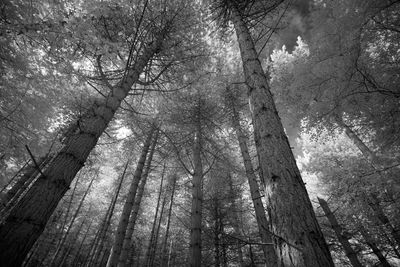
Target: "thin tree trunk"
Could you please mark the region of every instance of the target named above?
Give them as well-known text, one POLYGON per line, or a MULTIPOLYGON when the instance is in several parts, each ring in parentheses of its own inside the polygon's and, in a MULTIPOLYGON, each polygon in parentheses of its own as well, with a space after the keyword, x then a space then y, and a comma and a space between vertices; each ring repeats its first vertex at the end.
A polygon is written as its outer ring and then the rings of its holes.
POLYGON ((265 190, 272 231, 274 235, 275 247, 279 266, 334 266, 330 253, 315 216, 309 197, 297 166, 286 135, 276 109, 266 76, 260 62, 251 36, 247 27, 242 18, 239 10, 234 5, 231 9, 231 16, 235 29, 239 44, 246 83, 248 87, 248 92, 254 127, 256 146, 260 161, 260 166, 266 186, 265 190))
POLYGON ((400 245, 400 231, 399 231, 393 226, 381 207, 380 202, 376 194, 372 193, 368 196, 366 196, 369 207, 370 206, 374 213, 377 220, 385 227, 391 232, 392 237, 396 242, 399 247, 400 245))
POLYGON ((78 266, 78 264, 80 260, 81 250, 84 245, 84 244, 86 240, 89 235, 93 221, 91 221, 88 226, 83 238, 78 248, 77 253, 75 256, 74 260, 72 264, 72 266, 78 266))
POLYGON ((219 237, 221 233, 220 234, 219 215, 218 199, 215 195, 213 200, 214 212, 214 266, 219 267, 220 267, 220 250, 219 252, 220 246, 220 239, 219 237))
POLYGON ((78 120, 76 130, 73 134, 66 136, 65 145, 58 153, 49 166, 39 177, 26 195, 21 199, 7 219, 5 223, 0 226, 0 261, 3 265, 10 266, 19 266, 37 239, 43 231, 48 219, 67 190, 76 174, 84 165, 87 158, 111 120, 122 102, 128 94, 134 83, 138 81, 140 75, 151 58, 162 49, 162 45, 167 33, 167 27, 161 31, 157 37, 143 52, 137 60, 133 67, 128 70, 127 74, 118 86, 114 86, 112 90, 105 99, 97 99, 87 113, 78 120))
POLYGON ((343 122, 343 120, 340 115, 334 113, 333 117, 336 123, 344 130, 346 134, 353 142, 362 153, 370 162, 374 167, 378 167, 378 163, 376 154, 369 148, 347 124, 343 122))
POLYGON ((83 219, 77 230, 74 234, 72 238, 70 238, 70 242, 64 251, 64 252, 60 258, 62 259, 60 260, 59 260, 57 264, 53 265, 56 266, 64 266, 64 264, 67 260, 70 254, 72 253, 79 235, 81 232, 86 221, 87 220, 83 219))
MULTIPOLYGON (((234 231, 237 236, 242 236, 241 232, 240 227, 241 222, 238 213, 239 211, 236 205, 236 203, 234 195, 233 180, 231 175, 229 173, 229 187, 231 199, 232 203, 231 204, 232 209, 234 213, 234 220, 233 225, 234 231)), ((239 264, 240 267, 244 267, 245 266, 243 256, 242 248, 240 242, 239 238, 236 242, 238 256, 239 264)))
POLYGON ((119 261, 118 266, 121 267, 125 266, 128 258, 129 252, 131 245, 132 235, 134 231, 135 226, 139 211, 140 206, 144 192, 145 187, 149 173, 150 173, 152 161, 155 150, 158 140, 159 131, 156 130, 155 136, 151 146, 149 155, 147 160, 146 167, 141 179, 140 185, 137 192, 132 209, 127 228, 120 257, 119 256, 119 261))
MULTIPOLYGON (((256 219, 259 233, 262 243, 272 244, 272 239, 268 229, 268 221, 265 212, 264 206, 262 202, 262 197, 260 193, 259 187, 249 152, 247 144, 247 138, 240 125, 240 118, 234 102, 233 95, 228 91, 229 96, 230 100, 230 106, 232 113, 232 123, 235 130, 244 164, 247 179, 249 184, 251 196, 256 216, 256 219)), ((277 259, 273 245, 263 245, 262 247, 266 264, 268 266, 277 266, 277 259)))
POLYGON ((114 195, 112 199, 104 220, 104 223, 99 230, 98 238, 96 242, 96 239, 93 246, 93 251, 89 261, 88 260, 87 266, 92 266, 93 260, 100 258, 100 255, 102 251, 105 238, 109 227, 110 227, 111 221, 114 211, 117 200, 126 174, 127 168, 130 162, 130 159, 128 159, 124 167, 124 169, 114 195))
POLYGON ((200 116, 200 110, 198 115, 197 129, 196 134, 194 140, 193 152, 194 164, 194 173, 192 183, 192 203, 191 212, 190 253, 190 267, 200 267, 202 258, 201 251, 202 246, 201 243, 201 235, 202 213, 202 208, 203 196, 202 187, 203 169, 201 157, 202 143, 202 134, 200 116))
POLYGON ((364 239, 366 243, 372 250, 379 260, 382 266, 383 267, 391 267, 391 266, 387 261, 387 260, 383 255, 381 251, 376 244, 375 240, 370 236, 368 232, 360 222, 358 225, 360 232, 364 239))
POLYGON ((142 174, 144 166, 151 142, 155 129, 153 124, 150 129, 145 142, 142 149, 141 155, 138 162, 128 193, 119 222, 113 246, 107 263, 107 267, 113 267, 117 266, 119 257, 121 252, 126 231, 129 219, 132 209, 134 200, 142 174))
POLYGON ((147 250, 145 256, 145 266, 148 266, 150 260, 150 256, 152 248, 154 237, 154 236, 156 229, 158 214, 161 198, 162 193, 163 189, 163 185, 165 172, 165 162, 164 164, 162 173, 158 197, 157 201, 156 210, 153 222, 152 229, 150 235, 149 246, 148 244, 147 250))
POLYGON ((357 253, 353 250, 348 240, 348 238, 343 235, 342 234, 343 230, 339 223, 338 222, 335 216, 330 209, 327 202, 323 199, 322 198, 318 198, 319 203, 325 214, 329 222, 337 237, 343 248, 346 255, 349 259, 351 263, 352 266, 357 267, 362 267, 362 265, 358 259, 357 257, 357 253))
POLYGON ((54 254, 50 263, 51 266, 55 261, 56 261, 59 256, 59 254, 64 246, 66 240, 78 215, 86 197, 88 194, 95 179, 96 177, 97 179, 97 175, 95 176, 93 176, 83 196, 82 197, 80 202, 71 220, 66 232, 65 233, 62 238, 61 241, 58 246, 55 253, 54 254))
POLYGON ((167 220, 166 232, 164 238, 162 246, 161 262, 161 266, 167 266, 168 264, 167 254, 168 246, 169 231, 170 227, 172 211, 173 206, 173 202, 175 191, 177 179, 177 175, 175 174, 173 174, 170 181, 171 181, 171 195, 170 199, 168 215, 167 220))
POLYGON ((162 203, 160 212, 160 216, 157 227, 155 232, 153 244, 151 248, 152 249, 151 252, 149 259, 150 259, 149 264, 150 267, 154 266, 154 262, 156 257, 157 252, 157 248, 158 244, 159 236, 160 231, 164 213, 165 208, 167 200, 167 196, 165 191, 164 196, 164 198, 162 203))

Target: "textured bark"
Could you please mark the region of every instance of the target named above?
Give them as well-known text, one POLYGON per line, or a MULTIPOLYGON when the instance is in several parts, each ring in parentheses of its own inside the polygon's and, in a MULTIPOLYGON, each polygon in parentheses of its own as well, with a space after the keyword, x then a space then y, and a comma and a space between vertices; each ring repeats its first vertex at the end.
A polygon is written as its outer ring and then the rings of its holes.
POLYGON ((134 231, 135 226, 139 211, 140 206, 144 192, 144 190, 151 167, 153 157, 158 140, 159 131, 157 130, 153 141, 151 146, 149 155, 147 161, 145 170, 142 176, 141 181, 137 194, 135 198, 134 203, 127 228, 123 244, 122 250, 120 255, 119 260, 118 266, 121 267, 125 266, 128 259, 129 252, 130 246, 131 248, 132 235, 134 231))
POLYGON ((137 165, 128 193, 119 222, 112 249, 107 263, 107 267, 112 267, 117 266, 119 258, 122 248, 125 235, 129 220, 130 215, 132 211, 133 206, 138 187, 142 174, 147 156, 155 129, 154 125, 152 125, 151 128, 143 145, 141 155, 138 161, 137 165))
POLYGON ((259 155, 260 165, 266 185, 265 189, 268 208, 268 213, 274 236, 275 247, 278 259, 278 266, 334 266, 331 256, 315 216, 309 197, 297 166, 286 135, 276 109, 266 76, 260 62, 252 39, 248 29, 242 18, 240 13, 233 4, 231 8, 231 19, 234 25, 239 44, 246 84, 248 88, 250 107, 252 114, 257 151, 259 155))
MULTIPOLYGON (((268 221, 265 212, 264 206, 262 202, 261 195, 259 189, 259 187, 249 152, 247 144, 247 138, 245 134, 244 134, 240 125, 240 118, 235 106, 234 101, 230 101, 230 107, 232 111, 232 124, 235 130, 244 164, 247 179, 249 184, 252 201, 254 206, 259 233, 262 243, 267 243, 272 244, 272 239, 271 235, 268 230, 268 221)), ((265 261, 267 266, 277 266, 277 259, 273 245, 264 245, 263 250, 265 261)))
POLYGON ((162 193, 163 189, 163 185, 165 172, 165 164, 164 162, 163 170, 162 172, 160 185, 159 192, 157 200, 156 210, 152 226, 152 230, 151 230, 149 243, 146 251, 145 258, 145 266, 147 266, 149 265, 152 249, 153 244, 154 242, 155 234, 157 223, 158 214, 161 198, 162 193))
POLYGON ((383 255, 381 251, 376 244, 375 240, 370 236, 368 232, 364 227, 362 224, 358 224, 358 226, 360 230, 360 232, 364 239, 366 243, 372 250, 375 255, 376 255, 380 262, 382 267, 391 267, 391 266, 387 261, 387 260, 383 255))
POLYGON ((43 231, 48 219, 67 190, 76 174, 84 165, 85 161, 96 144, 99 138, 113 118, 115 113, 135 82, 137 82, 142 71, 154 54, 160 51, 167 32, 165 29, 152 43, 148 45, 141 55, 140 55, 132 68, 128 70, 124 79, 116 86, 115 85, 109 95, 105 98, 96 100, 93 105, 83 117, 78 120, 76 132, 66 137, 63 148, 58 153, 52 161, 47 169, 38 178, 27 194, 19 202, 8 217, 5 223, 0 226, 0 262, 6 266, 16 266, 20 265, 32 246, 43 231))
POLYGON ((338 222, 335 216, 330 209, 327 202, 323 199, 322 198, 318 198, 320 205, 324 212, 326 217, 327 217, 329 222, 337 237, 343 248, 346 255, 349 259, 351 263, 352 266, 357 267, 362 267, 362 265, 358 259, 357 257, 357 253, 353 250, 348 240, 348 238, 343 235, 343 230, 339 223, 338 222))
POLYGON ((170 227, 171 219, 175 190, 176 186, 177 176, 176 174, 173 174, 171 178, 170 183, 171 193, 168 213, 167 220, 166 230, 162 246, 161 253, 161 266, 167 266, 168 264, 167 252, 168 248, 167 249, 168 244, 169 232, 170 227))
MULTIPOLYGON (((201 157, 202 141, 202 133, 201 128, 200 119, 199 119, 196 132, 193 149, 194 167, 194 173, 192 181, 192 203, 191 212, 190 253, 190 267, 200 267, 202 258, 201 251, 201 234, 202 212, 202 208, 203 196, 202 187, 203 169, 201 157)), ((199 116, 201 114, 196 114, 199 116)))

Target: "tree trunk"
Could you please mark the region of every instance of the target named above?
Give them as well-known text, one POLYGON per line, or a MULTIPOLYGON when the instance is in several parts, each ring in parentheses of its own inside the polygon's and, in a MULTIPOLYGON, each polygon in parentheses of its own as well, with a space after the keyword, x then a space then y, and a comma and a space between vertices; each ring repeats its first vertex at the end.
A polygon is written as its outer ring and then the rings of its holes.
POLYGON ((77 253, 74 258, 74 260, 72 264, 72 266, 78 266, 80 259, 80 255, 82 247, 83 247, 86 240, 89 234, 93 221, 91 221, 88 226, 86 231, 82 239, 78 248, 77 253))
POLYGON ((317 221, 307 192, 298 169, 286 135, 276 109, 266 76, 259 60, 251 35, 238 10, 232 6, 232 18, 239 44, 243 65, 245 80, 248 87, 248 92, 254 127, 257 151, 259 155, 260 163, 266 186, 265 190, 270 221, 274 235, 275 247, 278 259, 278 266, 334 266, 331 256, 317 221))
POLYGON ((194 140, 193 154, 194 160, 194 173, 192 183, 192 203, 191 212, 190 253, 190 267, 200 267, 202 258, 201 251, 201 234, 202 212, 202 205, 203 199, 202 186, 203 170, 201 158, 202 142, 202 133, 201 129, 200 118, 199 119, 196 134, 194 140))
POLYGON ((365 144, 358 136, 348 125, 343 122, 343 120, 340 115, 334 113, 333 117, 335 121, 345 132, 347 136, 348 136, 361 152, 368 160, 374 167, 379 167, 378 162, 376 154, 368 147, 365 144))
MULTIPOLYGON (((259 233, 262 243, 268 243, 272 244, 272 240, 271 235, 269 232, 268 221, 265 212, 264 206, 262 202, 261 195, 259 189, 259 187, 249 152, 247 144, 247 138, 245 134, 244 134, 240 125, 240 118, 234 103, 232 94, 228 91, 229 96, 231 99, 230 104, 232 112, 232 123, 235 130, 244 164, 247 179, 249 184, 252 201, 254 206, 259 233)), ((263 245, 262 247, 265 259, 266 265, 269 266, 277 266, 277 259, 273 245, 263 245)))
POLYGON ((162 193, 163 189, 163 185, 165 172, 165 164, 164 162, 163 170, 162 172, 160 185, 159 192, 157 200, 156 210, 153 222, 152 229, 150 234, 150 238, 145 257, 144 262, 145 260, 145 266, 148 266, 150 261, 151 253, 154 240, 155 237, 154 237, 156 229, 157 223, 158 214, 161 198, 162 193))
POLYGON ((389 264, 376 244, 375 240, 370 236, 368 232, 360 222, 358 225, 360 232, 364 239, 366 243, 372 250, 375 255, 376 255, 380 262, 382 267, 391 267, 391 265, 389 264))
MULTIPOLYGON (((234 219, 233 225, 234 231, 237 236, 242 236, 240 228, 241 222, 240 218, 239 217, 238 212, 235 212, 236 211, 238 211, 235 200, 234 196, 234 192, 232 176, 229 173, 229 187, 231 198, 232 203, 231 205, 232 209, 234 212, 234 219)), ((244 267, 245 266, 244 262, 242 249, 241 244, 239 238, 236 242, 238 256, 239 264, 240 267, 244 267)))
POLYGON ((93 260, 97 260, 99 258, 103 248, 104 240, 106 236, 109 227, 111 223, 111 219, 113 215, 115 207, 120 191, 122 185, 126 174, 127 168, 130 162, 130 159, 128 159, 124 167, 124 169, 114 195, 112 199, 109 207, 105 216, 104 221, 101 226, 98 233, 98 238, 94 240, 94 244, 93 246, 92 253, 86 266, 92 266, 92 264, 93 260))
POLYGON ((56 261, 58 257, 60 252, 64 246, 67 238, 71 229, 72 229, 72 225, 73 225, 78 215, 86 197, 89 192, 92 185, 97 175, 95 176, 93 176, 76 210, 65 233, 62 238, 52 258, 50 265, 51 265, 56 261))
POLYGON ((380 204, 380 202, 376 194, 372 193, 368 196, 366 196, 369 207, 370 206, 374 213, 377 220, 385 227, 391 232, 392 237, 396 242, 399 247, 400 245, 400 231, 399 231, 393 226, 384 212, 380 204))
POLYGON ((65 145, 55 157, 47 169, 38 178, 27 194, 21 199, 7 219, 5 223, 0 226, 0 261, 3 265, 10 266, 19 266, 37 239, 43 231, 48 219, 67 190, 76 174, 84 165, 85 161, 96 144, 99 138, 113 118, 115 113, 135 82, 137 82, 144 68, 152 57, 161 50, 167 32, 165 28, 159 35, 143 52, 138 59, 133 67, 127 71, 125 78, 116 86, 112 90, 106 98, 96 100, 93 105, 84 116, 77 121, 76 133, 66 136, 65 145))
POLYGON ((137 194, 135 198, 134 203, 127 228, 120 257, 119 256, 119 261, 118 266, 121 267, 125 266, 128 258, 129 252, 131 245, 132 235, 134 231, 135 225, 138 215, 140 206, 148 176, 150 172, 153 157, 158 140, 159 131, 157 129, 155 135, 147 161, 145 170, 141 179, 141 182, 137 194))
POLYGON ((154 262, 157 254, 157 248, 158 244, 159 236, 160 231, 164 213, 165 208, 167 201, 167 197, 166 192, 165 192, 163 201, 161 207, 160 213, 160 217, 158 223, 154 236, 153 244, 151 248, 151 251, 149 259, 149 265, 147 265, 151 267, 154 266, 154 262))
POLYGON ((117 266, 119 257, 121 253, 122 248, 129 219, 133 206, 134 198, 135 198, 140 180, 141 179, 144 166, 151 142, 155 129, 153 124, 150 129, 145 142, 143 145, 142 152, 137 165, 128 193, 119 222, 116 235, 114 240, 114 244, 111 251, 107 265, 107 267, 113 267, 117 266))
POLYGON ((171 219, 173 204, 173 202, 175 191, 177 179, 177 175, 173 174, 170 181, 172 185, 170 185, 171 189, 171 194, 168 213, 166 231, 163 242, 162 247, 161 262, 161 266, 167 266, 168 264, 167 253, 168 247, 167 249, 168 244, 169 232, 171 219))
POLYGON ((220 230, 219 217, 219 206, 218 199, 215 195, 213 200, 214 212, 214 258, 214 266, 216 267, 220 267, 220 234, 221 234, 219 230, 220 230))
POLYGON ((357 253, 353 250, 348 240, 348 238, 343 235, 342 234, 343 230, 342 228, 336 219, 335 215, 332 212, 329 207, 327 202, 323 199, 322 198, 318 198, 320 205, 324 212, 326 217, 327 217, 329 222, 337 237, 343 248, 346 255, 349 259, 351 263, 352 266, 357 267, 362 267, 362 265, 359 261, 357 257, 357 253))

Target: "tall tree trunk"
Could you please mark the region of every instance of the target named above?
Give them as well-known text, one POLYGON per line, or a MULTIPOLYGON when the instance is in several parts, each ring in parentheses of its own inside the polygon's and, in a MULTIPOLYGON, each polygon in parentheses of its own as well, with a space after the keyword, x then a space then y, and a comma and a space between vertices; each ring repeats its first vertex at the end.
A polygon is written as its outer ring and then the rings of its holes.
POLYGON ((366 196, 368 204, 371 208, 372 209, 377 220, 385 227, 391 232, 392 237, 396 242, 399 247, 400 245, 400 231, 395 228, 391 223, 389 219, 384 212, 380 204, 380 202, 376 194, 372 193, 368 196, 366 196))
POLYGON ((152 230, 151 230, 149 243, 146 251, 145 258, 145 266, 148 266, 150 261, 151 253, 154 240, 157 223, 158 214, 159 208, 161 202, 161 198, 163 189, 163 185, 165 173, 165 164, 164 162, 163 170, 161 175, 161 179, 158 197, 157 200, 156 210, 152 226, 152 230))
POLYGON ((173 202, 175 191, 177 179, 177 175, 173 174, 170 181, 171 193, 168 215, 167 220, 166 232, 164 238, 162 246, 161 262, 161 266, 167 266, 168 264, 167 254, 168 246, 169 231, 170 227, 172 211, 173 206, 173 202))
POLYGON ((214 258, 214 266, 216 267, 220 267, 220 238, 221 232, 220 234, 219 215, 218 199, 215 195, 213 200, 214 212, 214 258))
POLYGON ((202 208, 203 196, 202 187, 203 169, 201 157, 202 143, 202 134, 200 116, 200 112, 199 110, 198 118, 196 134, 194 140, 193 152, 194 164, 194 173, 192 181, 192 203, 191 212, 190 253, 190 267, 200 267, 202 258, 201 251, 201 235, 202 213, 202 208))
POLYGON ((381 251, 376 244, 375 240, 370 236, 368 232, 361 223, 358 223, 358 227, 360 231, 360 232, 364 239, 366 243, 372 250, 375 255, 376 255, 380 262, 382 267, 391 267, 391 266, 387 261, 387 260, 383 255, 381 251))
POLYGON ((22 175, 10 190, 6 193, 5 197, 6 203, 5 207, 1 210, 0 217, 0 221, 4 221, 12 210, 16 205, 21 197, 26 193, 28 188, 30 187, 37 177, 41 170, 48 164, 51 158, 46 156, 41 158, 36 162, 38 166, 32 162, 26 166, 22 171, 22 175), (38 168, 39 165, 39 169, 38 168))
POLYGON ((73 266, 78 266, 79 264, 81 252, 82 247, 83 247, 86 240, 89 235, 93 221, 92 220, 89 224, 83 237, 78 248, 77 253, 74 258, 72 265, 73 266))
MULTIPOLYGON (((244 164, 247 179, 249 184, 251 196, 253 204, 255 211, 259 234, 262 242, 267 244, 272 242, 271 234, 269 232, 268 221, 265 212, 264 206, 262 202, 262 197, 260 193, 259 187, 249 152, 247 144, 247 138, 240 125, 240 118, 233 99, 233 95, 229 92, 228 92, 230 100, 230 107, 232 111, 232 123, 235 130, 244 164)), ((273 245, 264 245, 262 246, 266 264, 268 266, 277 266, 277 259, 273 245)))
POLYGON ((343 230, 339 223, 338 222, 335 216, 330 209, 327 202, 323 199, 322 198, 318 198, 320 205, 324 212, 326 217, 327 217, 329 222, 337 237, 343 248, 346 255, 349 259, 351 263, 352 266, 357 267, 362 267, 362 265, 358 259, 357 257, 357 253, 353 250, 349 242, 347 237, 346 237, 342 234, 343 230))
POLYGON ((129 255, 129 250, 131 246, 132 234, 133 234, 136 222, 139 212, 139 210, 144 191, 148 176, 150 172, 153 157, 158 140, 159 130, 156 130, 155 136, 151 146, 149 155, 147 161, 145 170, 142 176, 140 185, 134 201, 134 203, 127 228, 127 229, 123 243, 123 245, 119 260, 118 266, 121 267, 125 266, 129 255))
POLYGON ((154 236, 153 244, 151 248, 151 251, 149 259, 149 265, 147 266, 151 267, 154 266, 154 263, 157 253, 158 242, 160 233, 161 226, 163 219, 164 212, 167 201, 167 195, 165 191, 164 196, 164 198, 162 203, 160 212, 160 216, 156 230, 154 236))
POLYGON ((95 176, 93 176, 83 196, 82 197, 80 202, 71 220, 69 225, 58 246, 55 253, 54 254, 50 264, 51 265, 56 261, 61 251, 65 244, 65 242, 76 219, 83 205, 85 199, 88 194, 95 179, 96 177, 97 179, 97 175, 95 176))
MULTIPOLYGON (((242 232, 240 229, 241 221, 237 212, 234 211, 238 211, 234 195, 233 179, 231 175, 229 173, 229 187, 231 199, 232 203, 231 204, 232 209, 234 212, 234 220, 233 225, 234 231, 237 236, 242 236, 242 232)), ((240 267, 245 267, 244 262, 242 248, 239 238, 236 242, 238 256, 239 264, 240 267)))
POLYGON ((375 153, 369 148, 347 124, 343 122, 343 120, 341 116, 337 114, 334 114, 333 117, 335 121, 345 132, 347 136, 348 136, 361 152, 375 168, 379 166, 378 161, 378 159, 375 153))
POLYGON ((248 92, 254 127, 257 151, 260 159, 260 165, 266 185, 265 189, 270 221, 274 235, 275 246, 279 266, 334 266, 330 253, 319 226, 304 184, 297 166, 286 135, 276 109, 266 76, 260 62, 251 36, 247 27, 242 18, 239 10, 234 5, 231 9, 231 18, 234 25, 239 44, 246 83, 248 87, 248 92))
POLYGON ((117 187, 116 187, 114 195, 110 203, 110 205, 105 216, 104 221, 99 229, 97 241, 95 239, 92 251, 92 254, 89 259, 86 266, 92 266, 93 261, 97 261, 98 258, 100 258, 100 255, 103 249, 104 240, 111 223, 111 219, 113 215, 115 207, 124 179, 126 175, 127 168, 130 163, 130 159, 128 159, 124 167, 124 169, 117 187))
POLYGON ((128 193, 119 222, 112 249, 108 260, 107 267, 113 267, 117 266, 119 257, 120 256, 127 227, 134 202, 140 180, 141 179, 144 166, 151 142, 155 129, 155 125, 151 125, 150 129, 145 142, 142 149, 141 155, 138 161, 137 165, 128 193))
POLYGON ((5 223, 0 226, 0 261, 3 265, 10 266, 19 266, 37 239, 43 231, 48 219, 67 190, 76 174, 84 165, 85 161, 96 144, 99 138, 113 118, 115 113, 120 106, 121 102, 125 99, 134 83, 138 81, 140 75, 151 58, 162 49, 162 45, 167 33, 165 28, 150 45, 149 44, 137 60, 132 68, 129 69, 124 79, 116 86, 114 86, 112 90, 105 99, 99 99, 95 100, 93 105, 84 116, 77 121, 77 125, 75 133, 65 137, 65 145, 58 153, 52 161, 48 168, 41 174, 27 194, 19 202, 8 217, 5 223))

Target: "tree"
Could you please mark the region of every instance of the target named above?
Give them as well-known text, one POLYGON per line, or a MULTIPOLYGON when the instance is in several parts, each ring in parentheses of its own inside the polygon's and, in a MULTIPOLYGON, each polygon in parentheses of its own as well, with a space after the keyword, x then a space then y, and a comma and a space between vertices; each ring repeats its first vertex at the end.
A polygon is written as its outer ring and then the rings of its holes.
MULTIPOLYGON (((234 24, 242 59, 245 81, 247 86, 254 127, 256 145, 259 156, 261 168, 265 182, 265 188, 269 218, 275 238, 275 247, 278 258, 278 265, 313 266, 333 266, 332 259, 317 221, 310 201, 281 122, 279 118, 266 76, 260 62, 251 36, 245 21, 245 15, 250 11, 254 1, 215 1, 217 8, 234 24)), ((267 10, 274 8, 277 2, 267 6, 267 10)))

